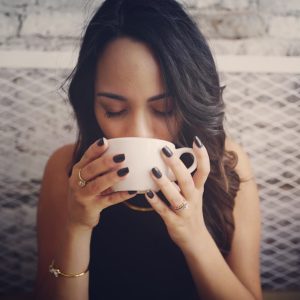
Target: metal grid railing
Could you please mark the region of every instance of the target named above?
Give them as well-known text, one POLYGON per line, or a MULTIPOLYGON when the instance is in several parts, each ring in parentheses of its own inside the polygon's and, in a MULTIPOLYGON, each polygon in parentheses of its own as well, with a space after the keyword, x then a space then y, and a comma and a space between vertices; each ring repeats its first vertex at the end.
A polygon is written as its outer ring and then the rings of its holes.
MULTIPOLYGON (((263 287, 270 289, 300 289, 300 204, 299 200, 300 190, 300 167, 299 163, 300 153, 300 98, 299 94, 300 73, 283 73, 227 72, 221 69, 223 81, 227 86, 224 92, 224 97, 227 107, 226 131, 239 142, 250 155, 259 188, 263 221, 263 233, 261 251, 261 271, 263 287)), ((27 68, 1 68, 0 73, 0 131, 1 135, 0 154, 0 215, 0 293, 12 291, 31 291, 36 269, 36 237, 35 218, 38 193, 44 166, 50 154, 61 145, 74 141, 76 131, 70 109, 63 100, 63 96, 56 91, 70 70, 65 69, 27 68)))
POLYGON ((225 81, 228 86, 224 93, 227 106, 228 130, 250 155, 259 189, 262 213, 262 223, 261 270, 263 287, 267 289, 300 289, 300 172, 300 92, 300 74, 225 73, 225 81))
POLYGON ((0 152, 0 216, 0 292, 19 291, 29 291, 32 287, 36 269, 37 254, 36 247, 36 206, 43 170, 46 162, 52 152, 61 145, 74 141, 75 129, 69 108, 62 99, 61 95, 57 92, 60 85, 67 74, 66 70, 42 69, 0 69, 0 131, 1 135, 0 152))

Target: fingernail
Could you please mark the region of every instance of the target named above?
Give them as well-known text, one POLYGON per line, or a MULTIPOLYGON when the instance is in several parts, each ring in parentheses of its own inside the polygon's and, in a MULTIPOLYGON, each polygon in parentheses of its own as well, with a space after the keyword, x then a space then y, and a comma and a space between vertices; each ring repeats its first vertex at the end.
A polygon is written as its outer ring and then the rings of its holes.
POLYGON ((152 199, 154 197, 154 193, 150 190, 146 192, 147 196, 152 199))
POLYGON ((126 175, 129 171, 128 167, 120 169, 117 171, 118 176, 121 177, 126 175))
POLYGON ((103 146, 104 144, 104 138, 100 138, 97 143, 98 146, 103 146))
POLYGON ((119 155, 115 155, 113 158, 113 161, 117 163, 121 162, 125 160, 125 155, 123 154, 117 154, 119 155))
POLYGON ((135 194, 138 192, 136 191, 128 191, 128 194, 132 194, 130 195, 135 194))
POLYGON ((203 145, 197 135, 196 137, 195 135, 194 140, 194 141, 198 148, 201 148, 203 145))
POLYGON ((163 153, 168 157, 170 157, 174 154, 173 153, 169 147, 167 146, 166 146, 162 148, 163 153))
POLYGON ((155 168, 152 168, 152 172, 156 178, 161 178, 162 177, 162 173, 160 171, 157 167, 153 167, 155 168))

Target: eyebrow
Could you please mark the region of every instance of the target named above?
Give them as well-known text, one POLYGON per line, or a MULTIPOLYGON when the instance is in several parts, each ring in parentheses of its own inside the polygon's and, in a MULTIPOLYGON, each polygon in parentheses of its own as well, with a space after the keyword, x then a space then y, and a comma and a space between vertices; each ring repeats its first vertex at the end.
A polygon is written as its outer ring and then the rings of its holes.
MULTIPOLYGON (((121 101, 127 101, 129 100, 125 97, 124 96, 112 93, 104 92, 99 92, 95 95, 98 97, 102 96, 107 97, 114 100, 121 101)), ((156 101, 167 97, 170 96, 166 93, 163 93, 158 95, 150 97, 148 100, 148 102, 156 101)))

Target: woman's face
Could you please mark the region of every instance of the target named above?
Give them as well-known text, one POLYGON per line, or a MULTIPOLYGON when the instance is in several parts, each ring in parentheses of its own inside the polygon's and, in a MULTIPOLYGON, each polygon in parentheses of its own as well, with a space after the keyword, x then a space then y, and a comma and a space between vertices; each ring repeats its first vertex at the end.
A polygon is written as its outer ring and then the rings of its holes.
POLYGON ((172 137, 169 131, 166 122, 168 118, 170 125, 176 136, 177 131, 175 117, 173 112, 172 101, 167 101, 167 97, 160 72, 159 65, 150 50, 145 44, 134 41, 128 38, 121 37, 108 44, 98 61, 96 70, 95 89, 95 100, 94 104, 96 118, 106 138, 125 137, 131 136, 140 137, 157 138, 172 141, 172 137))

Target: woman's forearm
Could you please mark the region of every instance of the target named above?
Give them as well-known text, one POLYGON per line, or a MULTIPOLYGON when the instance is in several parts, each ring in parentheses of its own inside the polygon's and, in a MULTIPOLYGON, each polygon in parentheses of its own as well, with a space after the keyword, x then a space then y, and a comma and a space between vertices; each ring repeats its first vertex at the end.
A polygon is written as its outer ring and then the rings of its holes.
POLYGON ((254 300, 256 299, 248 289, 242 284, 229 267, 220 252, 209 232, 206 232, 199 240, 195 240, 192 245, 182 250, 188 265, 198 291, 200 297, 207 300, 220 300, 218 299, 227 300, 254 300))
MULTIPOLYGON (((65 274, 78 274, 87 270, 89 264, 90 252, 91 230, 75 228, 74 226, 68 226, 64 231, 59 246, 54 257, 54 268, 58 269, 65 274)), ((52 274, 48 273, 42 288, 38 293, 38 299, 65 300, 88 300, 88 294, 89 272, 79 277, 68 278, 61 276, 56 277, 52 274)))

